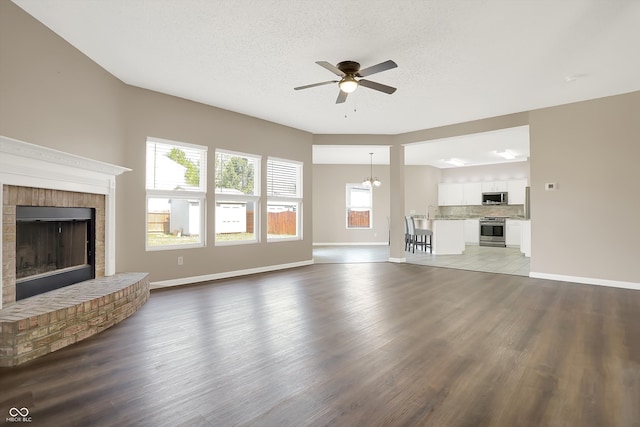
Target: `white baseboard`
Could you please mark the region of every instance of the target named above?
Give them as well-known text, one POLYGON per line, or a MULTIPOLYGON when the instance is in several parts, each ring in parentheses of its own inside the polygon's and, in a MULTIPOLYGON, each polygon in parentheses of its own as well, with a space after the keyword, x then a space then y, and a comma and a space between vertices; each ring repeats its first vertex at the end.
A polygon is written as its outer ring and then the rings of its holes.
POLYGON ((406 263, 406 259, 405 257, 399 258, 395 258, 391 257, 387 260, 390 262, 395 263, 406 263))
POLYGON ((184 285, 210 281, 253 274, 274 271, 310 265, 314 263, 312 260, 298 262, 246 269, 212 274, 160 281, 150 283, 150 289, 159 289, 168 287, 184 285))
POLYGON ((621 281, 574 276, 552 274, 536 272, 530 272, 528 277, 543 279, 577 283, 584 284, 628 289, 640 290, 640 283, 621 281))
POLYGON ((387 246, 390 244, 387 242, 333 242, 325 243, 319 242, 321 243, 314 243, 311 245, 316 246, 370 246, 374 245, 387 246))

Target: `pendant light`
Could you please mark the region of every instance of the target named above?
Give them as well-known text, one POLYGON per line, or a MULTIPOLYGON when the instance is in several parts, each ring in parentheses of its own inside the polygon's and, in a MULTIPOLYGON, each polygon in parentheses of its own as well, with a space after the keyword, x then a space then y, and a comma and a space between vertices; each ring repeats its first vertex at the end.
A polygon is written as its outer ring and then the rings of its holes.
POLYGON ((372 168, 372 159, 373 153, 369 153, 370 155, 370 176, 365 178, 362 183, 363 186, 370 188, 375 187, 379 187, 381 184, 380 180, 376 177, 375 178, 373 177, 372 168))

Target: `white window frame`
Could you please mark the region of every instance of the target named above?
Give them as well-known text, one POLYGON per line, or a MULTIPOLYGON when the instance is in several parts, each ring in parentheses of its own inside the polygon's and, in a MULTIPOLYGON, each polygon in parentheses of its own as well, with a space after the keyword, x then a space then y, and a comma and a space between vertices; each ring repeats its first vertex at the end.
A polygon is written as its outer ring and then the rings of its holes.
POLYGON ((302 229, 303 181, 303 162, 273 157, 267 157, 267 184, 269 184, 271 178, 269 175, 269 162, 276 162, 288 164, 297 167, 296 186, 295 195, 277 194, 273 194, 273 188, 269 189, 269 185, 267 186, 267 216, 270 204, 287 204, 295 206, 296 214, 296 235, 288 237, 271 237, 267 235, 267 243, 302 240, 302 229))
POLYGON ((362 183, 347 183, 345 189, 345 226, 347 230, 364 230, 373 228, 373 188, 364 186, 362 183), (369 227, 353 227, 349 226, 349 211, 352 209, 359 209, 365 211, 369 211, 369 227), (351 189, 358 189, 367 190, 369 194, 369 204, 364 206, 356 205, 351 206, 351 202, 350 193, 351 189))
POLYGON ((146 192, 145 203, 145 247, 146 251, 158 251, 206 247, 206 219, 207 165, 207 153, 208 147, 194 144, 151 137, 147 137, 145 144, 145 188, 146 192), (149 216, 149 199, 162 199, 198 200, 199 204, 199 213, 200 217, 199 232, 200 241, 196 243, 188 243, 171 245, 149 246, 149 224, 148 220, 149 216), (197 190, 172 190, 148 188, 147 174, 150 166, 146 154, 150 143, 155 144, 163 144, 178 148, 184 148, 200 150, 200 188, 197 190))
POLYGON ((225 246, 260 243, 260 234, 261 190, 261 163, 262 157, 259 155, 221 149, 216 149, 214 156, 214 185, 215 197, 214 215, 216 215, 218 203, 232 203, 237 202, 244 203, 253 202, 254 210, 254 238, 246 240, 236 240, 226 241, 218 240, 217 236, 218 232, 214 225, 214 246, 225 246), (254 174, 254 195, 240 194, 236 194, 229 192, 219 192, 215 184, 215 175, 217 172, 217 153, 235 156, 249 158, 253 160, 255 165, 254 174))

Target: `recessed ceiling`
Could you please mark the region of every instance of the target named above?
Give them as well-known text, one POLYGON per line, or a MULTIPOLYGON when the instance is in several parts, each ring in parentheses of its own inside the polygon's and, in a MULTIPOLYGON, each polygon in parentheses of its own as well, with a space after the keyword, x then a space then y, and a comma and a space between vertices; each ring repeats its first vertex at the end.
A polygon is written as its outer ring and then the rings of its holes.
MULTIPOLYGON (((453 158, 463 161, 465 166, 474 166, 527 161, 530 155, 529 126, 520 126, 500 130, 439 139, 405 145, 405 165, 428 165, 442 169, 446 168, 459 167, 442 161, 453 158), (515 159, 505 159, 496 153, 508 151, 514 155, 515 159)), ((389 164, 389 146, 336 145, 313 145, 313 164, 370 164, 370 158, 369 153, 373 153, 373 164, 389 164)))
POLYGON ((521 126, 494 131, 472 134, 411 144, 405 147, 405 165, 428 165, 443 169, 444 168, 461 167, 444 162, 444 160, 456 159, 462 161, 465 167, 513 162, 520 162, 528 160, 530 154, 529 143, 529 126, 521 126), (506 151, 512 153, 515 158, 511 159, 506 159, 497 153, 506 151))
POLYGON ((126 84, 166 93, 319 134, 395 134, 640 90, 640 57, 636 50, 640 34, 640 1, 564 0, 475 1, 463 0, 349 0, 301 1, 297 0, 233 1, 192 0, 170 1, 146 0, 13 0, 18 5, 126 84), (294 92, 294 87, 332 79, 336 76, 313 62, 323 60, 333 64, 352 59, 366 67, 392 58, 399 67, 367 78, 399 89, 392 96, 360 87, 344 104, 336 105, 337 86, 329 85, 294 92))

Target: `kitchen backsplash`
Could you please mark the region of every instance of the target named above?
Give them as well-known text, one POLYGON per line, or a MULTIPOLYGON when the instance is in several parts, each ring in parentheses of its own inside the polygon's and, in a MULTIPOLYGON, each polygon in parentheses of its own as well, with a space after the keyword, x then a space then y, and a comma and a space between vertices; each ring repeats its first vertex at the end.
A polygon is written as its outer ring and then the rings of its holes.
POLYGON ((516 218, 524 218, 524 205, 499 205, 495 206, 473 205, 465 206, 429 206, 428 211, 428 216, 430 219, 445 218, 479 218, 489 216, 494 216, 516 218))

